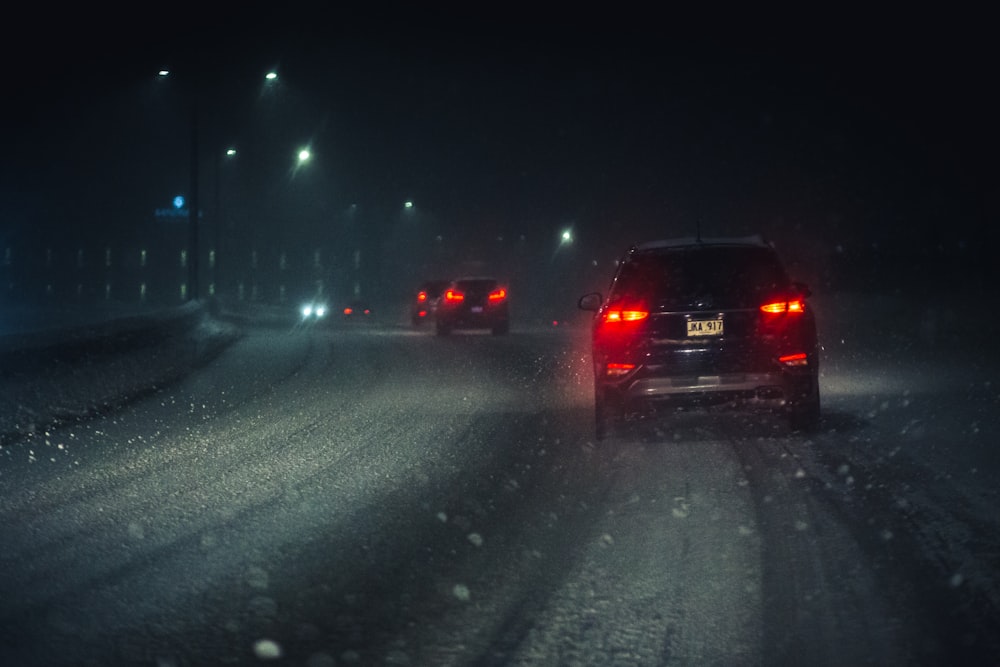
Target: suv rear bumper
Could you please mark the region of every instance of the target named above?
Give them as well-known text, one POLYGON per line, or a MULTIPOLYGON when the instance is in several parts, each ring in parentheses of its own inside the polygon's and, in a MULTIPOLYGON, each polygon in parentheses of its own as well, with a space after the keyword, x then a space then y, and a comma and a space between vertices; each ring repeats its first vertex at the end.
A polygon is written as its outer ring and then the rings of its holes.
POLYGON ((815 396, 818 390, 817 376, 812 372, 777 371, 760 373, 731 373, 718 375, 641 377, 627 378, 619 382, 604 382, 603 387, 607 397, 618 404, 635 409, 657 404, 691 405, 733 403, 741 406, 774 409, 789 407, 806 402, 815 396))

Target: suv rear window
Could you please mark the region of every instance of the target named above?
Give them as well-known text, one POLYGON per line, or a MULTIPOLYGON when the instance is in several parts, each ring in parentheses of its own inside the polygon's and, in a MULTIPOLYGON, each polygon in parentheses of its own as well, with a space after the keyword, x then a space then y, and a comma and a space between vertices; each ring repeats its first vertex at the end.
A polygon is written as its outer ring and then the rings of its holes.
POLYGON ((463 291, 472 294, 485 294, 497 287, 498 283, 496 280, 488 279, 471 279, 469 280, 460 280, 456 281, 456 286, 463 291))
POLYGON ((785 287, 788 283, 787 275, 774 252, 767 248, 747 247, 695 247, 689 248, 641 252, 631 257, 622 266, 613 286, 610 298, 611 302, 640 300, 657 310, 691 307, 698 301, 710 300, 713 306, 724 308, 751 308, 757 306, 763 296, 785 287))

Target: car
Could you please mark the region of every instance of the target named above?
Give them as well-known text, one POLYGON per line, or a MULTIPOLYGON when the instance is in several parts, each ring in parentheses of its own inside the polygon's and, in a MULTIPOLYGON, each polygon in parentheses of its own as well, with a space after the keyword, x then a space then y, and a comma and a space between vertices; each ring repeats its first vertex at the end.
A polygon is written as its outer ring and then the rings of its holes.
POLYGON ((329 315, 329 308, 325 300, 320 299, 318 300, 314 299, 302 303, 299 308, 300 322, 304 324, 317 323, 326 320, 329 315))
POLYGON ((355 299, 347 303, 342 310, 342 315, 345 320, 354 321, 361 321, 368 320, 373 316, 374 312, 370 304, 362 300, 355 299))
POLYGON ((593 312, 590 335, 593 369, 596 433, 599 440, 628 420, 673 409, 712 405, 765 409, 782 412, 794 430, 815 430, 820 422, 819 351, 816 318, 807 298, 812 294, 804 283, 791 281, 775 248, 760 236, 728 238, 683 238, 651 241, 630 247, 618 262, 605 300, 600 292, 585 293, 578 301, 579 308, 593 312))
POLYGON ((461 277, 450 282, 443 292, 436 310, 435 321, 436 333, 441 336, 447 335, 457 329, 489 329, 493 335, 506 335, 509 331, 509 294, 505 283, 493 277, 483 276, 461 277))
POLYGON ((436 279, 423 281, 418 287, 411 302, 410 311, 410 319, 413 326, 420 326, 429 321, 433 321, 440 298, 444 290, 451 281, 443 279, 436 279))

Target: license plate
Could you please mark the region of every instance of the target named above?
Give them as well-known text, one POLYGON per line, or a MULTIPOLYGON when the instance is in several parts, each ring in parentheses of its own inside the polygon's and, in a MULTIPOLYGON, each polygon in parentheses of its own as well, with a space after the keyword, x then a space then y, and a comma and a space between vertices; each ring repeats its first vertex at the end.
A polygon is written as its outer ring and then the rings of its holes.
POLYGON ((472 313, 482 313, 483 311, 483 307, 481 306, 472 306, 470 310, 471 310, 472 313))
POLYGON ((724 330, 723 321, 721 318, 706 320, 687 320, 687 334, 689 337, 694 336, 721 336, 724 330))

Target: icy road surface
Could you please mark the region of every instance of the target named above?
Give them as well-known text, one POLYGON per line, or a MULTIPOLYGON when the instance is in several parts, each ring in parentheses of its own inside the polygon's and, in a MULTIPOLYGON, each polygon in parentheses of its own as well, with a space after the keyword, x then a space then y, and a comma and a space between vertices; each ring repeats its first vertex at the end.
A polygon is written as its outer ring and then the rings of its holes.
MULTIPOLYGON (((134 359, 114 376, 86 367, 61 376, 59 419, 51 421, 37 382, 10 403, 20 419, 36 413, 31 428, 8 424, 0 456, 0 665, 192 665, 196 664, 395 665, 993 665, 1000 653, 998 496, 996 361, 950 344, 941 329, 913 326, 883 348, 870 347, 861 329, 830 324, 824 337, 824 431, 814 436, 789 435, 780 419, 703 412, 645 422, 609 441, 594 443, 586 331, 513 329, 511 336, 455 335, 446 339, 396 326, 299 330, 251 326, 217 357, 145 394, 128 403, 102 400, 100 410, 82 408, 72 386, 82 374, 100 396, 142 367, 156 375, 151 358, 134 359)), ((844 304, 830 303, 824 316, 835 319, 844 304)))

